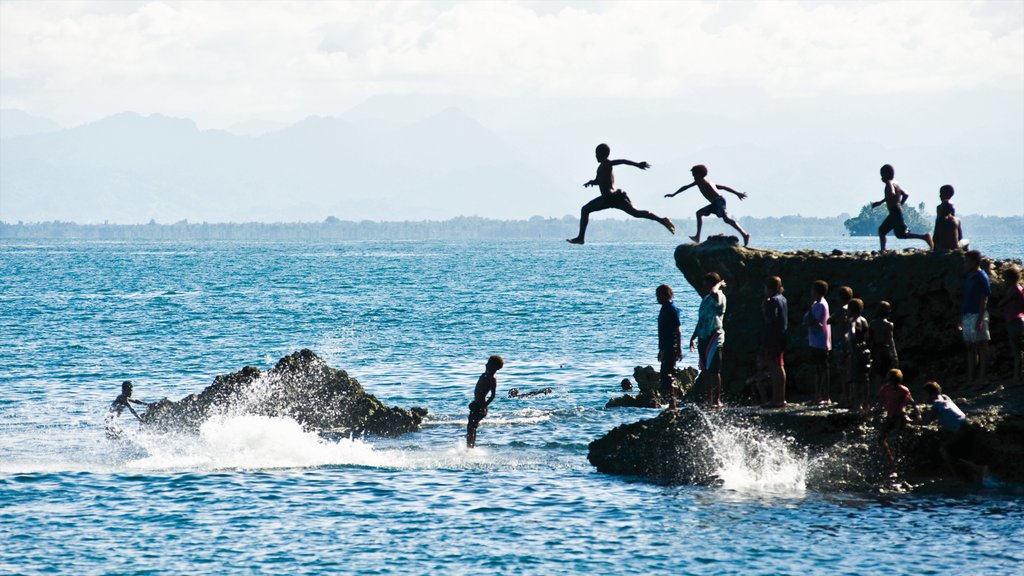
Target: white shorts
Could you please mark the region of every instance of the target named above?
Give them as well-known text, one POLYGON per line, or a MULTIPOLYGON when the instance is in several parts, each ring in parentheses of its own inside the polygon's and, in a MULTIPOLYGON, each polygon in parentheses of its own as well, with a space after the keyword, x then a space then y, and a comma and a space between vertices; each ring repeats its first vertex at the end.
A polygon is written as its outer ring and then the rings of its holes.
POLYGON ((978 314, 964 314, 962 317, 963 337, 965 342, 969 344, 975 343, 986 342, 990 340, 989 329, 989 315, 987 311, 982 314, 982 320, 980 329, 977 328, 978 314))

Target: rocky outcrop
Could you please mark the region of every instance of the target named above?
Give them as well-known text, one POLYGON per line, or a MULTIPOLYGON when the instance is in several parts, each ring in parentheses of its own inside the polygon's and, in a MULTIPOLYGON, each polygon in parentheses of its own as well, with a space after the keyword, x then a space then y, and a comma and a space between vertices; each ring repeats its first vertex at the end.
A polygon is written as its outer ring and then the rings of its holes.
MULTIPOLYGON (((878 417, 864 418, 860 414, 837 408, 788 407, 784 409, 732 408, 706 414, 690 405, 675 413, 665 411, 655 418, 619 426, 589 445, 588 459, 598 470, 607 473, 641 477, 652 482, 670 484, 713 484, 721 481, 720 471, 729 466, 724 445, 739 446, 749 467, 764 466, 778 460, 782 451, 804 462, 806 487, 825 491, 882 489, 907 491, 924 488, 937 482, 956 481, 939 454, 939 445, 950 437, 935 424, 926 425, 910 424, 891 443, 897 455, 897 481, 889 476, 891 470, 877 442, 878 417), (774 443, 761 442, 770 436, 774 443)), ((956 398, 957 403, 982 430, 975 437, 974 454, 988 463, 992 476, 1002 482, 1024 482, 1024 388, 994 392, 970 399, 956 398)))
POLYGON ((368 434, 388 437, 418 430, 427 411, 420 408, 405 409, 385 406, 344 371, 332 368, 312 351, 305 349, 280 359, 274 367, 264 373, 254 367, 245 367, 237 372, 217 377, 202 393, 190 395, 176 402, 165 399, 151 405, 142 415, 143 425, 160 429, 195 431, 209 418, 216 415, 244 414, 292 418, 308 429, 324 435, 343 436, 368 434))
MULTIPOLYGON (((633 373, 638 389, 638 393, 634 395, 628 394, 610 399, 606 404, 605 408, 631 407, 644 408, 657 408, 666 403, 660 397, 659 391, 660 381, 659 373, 651 366, 642 367, 636 366, 633 373)), ((676 370, 676 385, 679 389, 680 397, 686 398, 691 391, 698 373, 692 366, 676 370)))
MULTIPOLYGON (((873 319, 877 303, 886 299, 893 307, 891 318, 896 326, 896 342, 902 367, 908 380, 923 378, 939 379, 947 389, 965 368, 964 349, 958 329, 960 287, 963 274, 963 253, 959 251, 940 253, 917 250, 857 253, 803 251, 787 252, 742 248, 735 237, 716 236, 698 244, 682 244, 674 251, 676 265, 691 285, 701 290, 703 276, 710 271, 718 272, 727 283, 728 308, 725 320, 726 344, 722 376, 726 392, 734 398, 743 390, 745 379, 754 373, 756 352, 759 348, 762 323, 760 308, 764 278, 774 275, 782 278, 789 307, 789 344, 785 354, 790 392, 809 392, 813 384, 808 370, 800 368, 809 363, 805 326, 801 320, 809 304, 811 283, 819 278, 828 282, 832 290, 827 300, 835 311, 835 288, 848 285, 865 304, 865 317, 873 319)), ((1004 342, 1006 328, 995 305, 1003 293, 1001 271, 1012 265, 1012 261, 984 261, 983 267, 992 279, 993 294, 990 300, 992 342, 1004 342)), ((997 376, 1010 371, 1010 358, 1005 346, 993 346, 992 373, 997 376)))

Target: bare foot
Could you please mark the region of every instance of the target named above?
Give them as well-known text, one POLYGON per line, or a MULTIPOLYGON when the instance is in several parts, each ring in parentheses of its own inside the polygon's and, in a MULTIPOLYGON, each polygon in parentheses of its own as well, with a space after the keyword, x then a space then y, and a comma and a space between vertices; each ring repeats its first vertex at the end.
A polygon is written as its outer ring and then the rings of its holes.
POLYGON ((580 245, 584 244, 584 239, 578 237, 570 239, 567 239, 567 242, 571 244, 576 244, 580 245))
POLYGON ((696 243, 700 244, 700 240, 699 236, 693 235, 695 236, 689 236, 689 240, 690 239, 696 243))
POLYGON ((675 233, 676 229, 674 225, 668 217, 664 217, 658 221, 669 230, 673 234, 675 233))
POLYGON ((744 246, 746 248, 749 244, 750 238, 750 234, 743 234, 744 246))

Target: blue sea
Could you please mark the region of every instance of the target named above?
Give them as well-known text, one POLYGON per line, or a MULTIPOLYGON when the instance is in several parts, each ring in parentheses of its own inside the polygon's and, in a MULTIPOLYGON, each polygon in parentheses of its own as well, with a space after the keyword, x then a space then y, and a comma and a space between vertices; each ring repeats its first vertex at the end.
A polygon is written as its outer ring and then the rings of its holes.
MULTIPOLYGON (((1024 569, 1024 491, 1013 485, 927 496, 820 493, 805 488, 806 459, 779 438, 722 429, 721 487, 666 487, 596 472, 586 460, 587 444, 615 426, 656 415, 656 410, 603 408, 635 366, 656 363, 656 285, 673 284, 687 331, 695 321, 698 299, 673 265, 676 237, 659 242, 568 245, 561 241, 316 243, 1 241, 0 256, 0 574, 241 574, 1021 574, 1024 569), (197 435, 156 435, 123 420, 130 441, 114 443, 104 435, 104 413, 125 379, 134 380, 136 399, 179 399, 248 364, 269 369, 282 355, 310 348, 388 404, 430 410, 424 430, 395 439, 357 438, 326 442, 287 419, 239 415, 208 421, 197 435), (473 387, 491 353, 505 356, 498 396, 480 430, 477 450, 464 449, 464 426, 473 387), (773 457, 749 461, 746 450, 726 447, 761 441, 773 457), (551 395, 515 400, 504 396, 508 389, 553 388, 551 395)), ((876 248, 877 238, 754 239, 759 247, 860 250, 876 248)), ((974 239, 987 256, 1020 258, 1024 238, 974 239)))

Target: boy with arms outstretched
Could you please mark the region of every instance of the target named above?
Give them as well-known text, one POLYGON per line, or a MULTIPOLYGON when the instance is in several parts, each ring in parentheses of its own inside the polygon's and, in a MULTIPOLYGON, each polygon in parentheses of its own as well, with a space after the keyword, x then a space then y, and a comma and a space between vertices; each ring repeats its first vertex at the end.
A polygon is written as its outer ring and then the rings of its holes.
POLYGON ((588 225, 590 213, 611 208, 619 209, 636 218, 643 218, 659 222, 674 234, 676 228, 668 217, 660 217, 648 211, 642 211, 635 208, 625 192, 614 187, 614 176, 612 170, 615 165, 625 164, 645 170, 651 166, 646 162, 635 162, 623 159, 609 160, 610 148, 607 144, 602 143, 596 147, 595 154, 599 165, 594 179, 584 183, 583 187, 598 186, 601 195, 584 205, 581 210, 579 235, 566 241, 573 244, 584 244, 586 229, 588 225))
POLYGON ((475 444, 477 429, 481 420, 487 415, 489 404, 495 399, 497 383, 495 376, 496 372, 502 368, 504 363, 503 358, 498 355, 491 355, 487 362, 485 372, 479 378, 474 391, 474 399, 469 405, 470 412, 468 420, 466 436, 467 448, 474 448, 475 444))
POLYGON ((690 237, 694 242, 699 243, 702 225, 702 220, 704 216, 716 215, 739 232, 743 238, 745 247, 749 244, 750 236, 735 220, 730 217, 726 211, 726 199, 717 190, 724 190, 734 194, 741 200, 747 197, 746 193, 736 191, 729 187, 722 185, 716 185, 707 179, 708 171, 704 165, 696 165, 691 170, 695 182, 686 185, 673 193, 664 195, 667 198, 672 197, 695 185, 710 203, 696 212, 697 224, 697 231, 695 235, 690 237))
POLYGON ((887 207, 889 214, 878 229, 880 244, 880 250, 884 251, 886 247, 886 235, 891 229, 897 238, 902 239, 910 238, 923 240, 927 243, 930 249, 934 249, 931 233, 915 234, 910 232, 905 222, 902 207, 909 196, 894 180, 894 169, 891 165, 887 164, 881 167, 880 172, 881 179, 885 184, 883 199, 870 204, 873 209, 884 203, 887 207))

